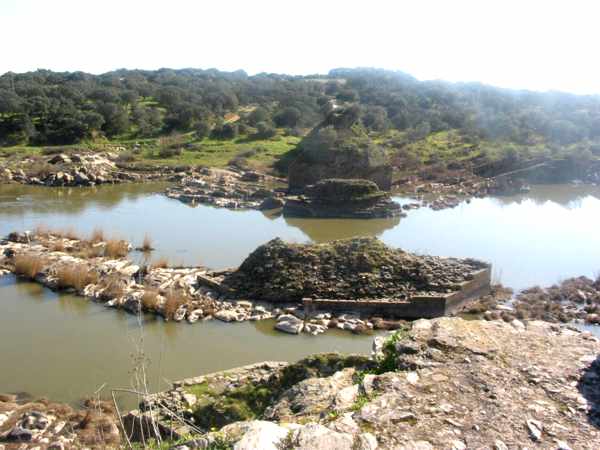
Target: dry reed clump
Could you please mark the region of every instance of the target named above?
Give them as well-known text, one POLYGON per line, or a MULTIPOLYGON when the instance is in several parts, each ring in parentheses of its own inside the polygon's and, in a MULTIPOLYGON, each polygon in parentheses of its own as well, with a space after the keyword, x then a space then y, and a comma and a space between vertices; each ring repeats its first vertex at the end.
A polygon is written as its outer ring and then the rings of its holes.
POLYGON ((111 239, 111 240, 106 241, 104 256, 111 258, 120 258, 124 257, 128 254, 129 250, 129 246, 127 242, 122 240, 111 239))
POLYGON ((146 288, 141 298, 141 303, 144 310, 154 312, 158 310, 159 300, 159 293, 157 289, 146 288))
POLYGON ((166 257, 163 257, 159 258, 152 263, 150 267, 151 269, 162 268, 167 268, 169 265, 168 259, 166 257))
POLYGON ((152 240, 148 234, 145 234, 142 244, 137 250, 144 252, 149 252, 154 250, 153 246, 152 245, 152 240))
POLYGON ((46 238, 51 234, 49 229, 47 225, 41 223, 36 225, 33 231, 34 235, 37 237, 46 237, 46 238))
POLYGON ((68 288, 73 288, 81 292, 88 284, 97 284, 99 277, 96 271, 85 265, 80 265, 72 264, 70 265, 65 265, 58 268, 55 274, 57 278, 57 287, 65 289, 68 288))
POLYGON ((82 258, 87 259, 103 256, 105 251, 103 246, 99 245, 89 245, 80 249, 77 255, 82 258))
POLYGON ((50 251, 59 252, 64 252, 65 250, 65 246, 64 241, 60 240, 56 240, 51 243, 50 243, 49 247, 50 251))
POLYGON ((171 289, 165 296, 164 311, 164 315, 167 320, 173 320, 175 313, 179 307, 189 302, 186 295, 182 292, 177 292, 171 289))
POLYGON ((42 272, 46 264, 45 259, 39 255, 36 255, 27 253, 25 254, 16 255, 14 259, 14 270, 17 275, 30 279, 34 279, 38 273, 42 272))
POLYGON ((99 228, 95 228, 92 232, 89 241, 92 243, 96 243, 103 242, 105 239, 103 230, 99 228))
POLYGON ((111 300, 115 298, 122 297, 125 291, 124 281, 119 274, 113 273, 102 279, 101 284, 103 290, 102 294, 102 298, 106 300, 111 300))
POLYGON ((80 236, 75 232, 73 228, 69 228, 64 231, 52 233, 58 236, 61 236, 67 239, 72 240, 81 240, 80 236))

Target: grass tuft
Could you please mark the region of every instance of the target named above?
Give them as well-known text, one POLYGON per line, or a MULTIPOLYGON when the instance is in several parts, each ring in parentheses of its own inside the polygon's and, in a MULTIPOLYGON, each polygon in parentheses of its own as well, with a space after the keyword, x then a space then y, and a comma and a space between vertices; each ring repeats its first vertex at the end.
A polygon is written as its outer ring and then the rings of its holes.
POLYGON ((98 273, 87 266, 72 264, 70 265, 65 265, 57 269, 55 275, 57 278, 57 286, 64 289, 73 288, 78 291, 82 291, 88 284, 96 284, 99 278, 98 273))
POLYGON ((16 255, 14 259, 15 271, 16 274, 22 277, 30 279, 34 279, 44 268, 45 264, 45 260, 38 255, 28 254, 19 254, 21 255, 16 255))
POLYGON ((165 296, 164 311, 164 315, 167 320, 173 320, 175 313, 180 306, 185 304, 189 301, 184 294, 180 292, 176 292, 171 289, 165 296))
POLYGON ((106 242, 104 256, 111 258, 121 258, 126 256, 129 251, 129 247, 127 242, 122 240, 111 239, 106 242))

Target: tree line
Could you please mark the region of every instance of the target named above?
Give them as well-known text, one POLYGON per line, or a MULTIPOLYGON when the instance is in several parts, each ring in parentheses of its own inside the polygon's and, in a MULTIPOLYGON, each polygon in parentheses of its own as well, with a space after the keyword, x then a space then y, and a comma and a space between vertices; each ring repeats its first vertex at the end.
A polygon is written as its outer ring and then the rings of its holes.
POLYGON ((0 76, 0 145, 28 144, 33 145, 71 144, 98 137, 115 138, 148 138, 170 133, 194 131, 198 137, 210 136, 219 139, 232 139, 240 133, 268 139, 281 127, 295 133, 322 122, 337 107, 351 105, 356 108, 358 118, 369 132, 382 133, 393 129, 405 132, 410 139, 418 139, 437 131, 456 129, 475 137, 527 145, 539 141, 561 145, 600 140, 600 96, 580 96, 555 92, 545 93, 500 89, 476 83, 450 83, 438 81, 419 81, 405 73, 373 69, 334 69, 326 75, 292 76, 265 73, 251 76, 242 71, 230 72, 194 69, 173 70, 163 69, 155 71, 121 70, 99 75, 76 72, 55 72, 44 70, 20 74, 8 73, 0 76), (238 115, 240 120, 226 121, 228 113, 238 115))

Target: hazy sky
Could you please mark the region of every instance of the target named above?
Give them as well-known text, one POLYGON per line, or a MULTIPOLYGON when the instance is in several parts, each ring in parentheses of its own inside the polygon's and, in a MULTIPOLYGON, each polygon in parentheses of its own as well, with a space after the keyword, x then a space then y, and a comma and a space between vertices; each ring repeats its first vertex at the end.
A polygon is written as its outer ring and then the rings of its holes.
POLYGON ((41 68, 99 73, 123 67, 144 69, 197 67, 227 70, 245 69, 250 74, 266 71, 298 74, 326 73, 330 68, 368 66, 405 71, 421 79, 443 79, 453 81, 480 81, 497 86, 541 90, 555 89, 579 93, 600 93, 600 62, 598 47, 600 43, 600 2, 596 0, 386 0, 293 0, 143 0, 0 0, 0 73, 29 71, 41 68))

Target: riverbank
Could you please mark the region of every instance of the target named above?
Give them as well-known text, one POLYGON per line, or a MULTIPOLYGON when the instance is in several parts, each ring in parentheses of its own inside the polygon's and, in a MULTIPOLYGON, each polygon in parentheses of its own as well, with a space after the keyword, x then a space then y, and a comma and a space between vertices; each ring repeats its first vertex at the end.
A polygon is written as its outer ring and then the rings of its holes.
MULTIPOLYGON (((265 362, 175 382, 170 390, 146 396, 137 410, 124 414, 122 421, 125 428, 120 443, 161 440, 166 448, 298 449, 333 448, 353 450, 398 449, 493 448, 498 449, 534 447, 579 450, 593 450, 600 437, 600 390, 597 381, 600 377, 600 341, 586 332, 538 321, 466 321, 456 317, 416 321, 389 335, 375 338, 371 356, 330 354, 315 355, 293 363, 265 362)), ((0 426, 0 442, 5 443, 22 413, 6 408, 8 421, 0 426)), ((53 427, 42 426, 29 445, 57 440, 65 428, 53 434, 53 427)))

